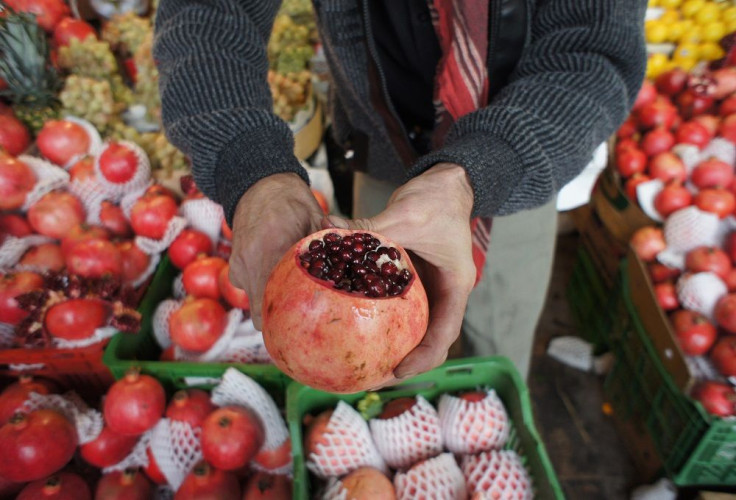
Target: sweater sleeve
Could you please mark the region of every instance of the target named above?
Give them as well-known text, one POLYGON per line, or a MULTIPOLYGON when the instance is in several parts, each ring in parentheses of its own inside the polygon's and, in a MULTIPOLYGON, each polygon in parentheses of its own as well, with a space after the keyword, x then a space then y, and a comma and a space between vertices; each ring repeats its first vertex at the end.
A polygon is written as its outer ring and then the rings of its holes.
POLYGON ((235 207, 245 191, 258 180, 275 173, 295 172, 308 182, 307 174, 293 154, 293 135, 288 125, 272 113, 272 99, 267 80, 268 65, 266 47, 280 0, 237 1, 233 0, 161 0, 157 15, 154 54, 160 73, 159 84, 162 102, 162 118, 166 133, 171 142, 191 158, 193 173, 198 186, 207 196, 223 205, 227 219, 231 224, 235 207))
POLYGON ((465 167, 473 186, 475 198, 474 215, 504 215, 542 205, 581 171, 590 160, 593 152, 624 120, 643 80, 646 58, 643 30, 643 19, 646 2, 642 0, 546 0, 539 2, 532 24, 530 44, 524 51, 507 85, 499 91, 487 107, 460 118, 450 129, 444 147, 420 158, 409 172, 410 176, 418 175, 440 161, 455 163, 465 167))

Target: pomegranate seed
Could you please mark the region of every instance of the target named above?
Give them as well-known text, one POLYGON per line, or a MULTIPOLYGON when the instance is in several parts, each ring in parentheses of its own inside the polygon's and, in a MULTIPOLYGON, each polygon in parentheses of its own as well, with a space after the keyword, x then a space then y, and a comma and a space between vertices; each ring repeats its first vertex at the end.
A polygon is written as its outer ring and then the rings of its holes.
POLYGON ((400 279, 402 284, 408 284, 408 283, 411 279, 411 273, 408 269, 404 269, 399 273, 399 277, 400 279))
POLYGON ((352 250, 343 248, 339 253, 340 259, 345 262, 350 262, 353 258, 352 250))
POLYGON ((331 255, 330 255, 328 260, 329 260, 332 265, 335 266, 339 264, 345 264, 341 259, 339 255, 333 255, 335 254, 331 255))
POLYGON ((340 271, 336 269, 332 269, 327 275, 328 279, 335 282, 336 283, 340 281, 343 277, 344 276, 343 272, 340 271))
POLYGON ((380 273, 384 277, 392 275, 396 275, 398 273, 398 269, 396 265, 392 262, 386 262, 381 266, 380 273))
POLYGON ((367 295, 373 297, 378 297, 385 296, 387 292, 386 293, 386 288, 384 283, 380 281, 375 281, 377 282, 372 283, 368 286, 367 295))
POLYGON ((324 275, 324 273, 321 268, 314 267, 310 267, 308 271, 312 276, 322 279, 324 275))
POLYGON ((397 260, 400 258, 400 254, 396 248, 392 247, 388 249, 387 254, 391 260, 397 260))
POLYGON ((368 283, 372 283, 377 281, 381 279, 380 278, 377 274, 369 273, 365 275, 364 280, 368 283))
MULTIPOLYGON (((366 234, 362 233, 357 233, 352 236, 354 241, 357 242, 363 242, 365 238, 366 234)), ((370 237, 370 235, 367 236, 370 237)))
POLYGON ((388 248, 384 247, 381 247, 377 249, 377 252, 379 256, 386 255, 388 252, 388 248))
POLYGON ((378 260, 380 256, 377 252, 373 251, 369 251, 366 255, 366 260, 369 260, 374 262, 378 260))
POLYGON ((312 251, 320 249, 324 247, 324 243, 320 240, 312 240, 309 245, 309 250, 312 251))
POLYGON ((392 296, 400 295, 403 291, 403 287, 399 285, 395 284, 394 284, 389 287, 388 292, 389 295, 392 296))
POLYGON ((329 233, 324 236, 324 241, 327 243, 338 243, 342 240, 341 236, 335 233, 329 233))
POLYGON ((360 255, 364 254, 366 249, 364 244, 361 242, 357 242, 352 245, 352 250, 355 254, 360 255))
POLYGON ((378 266, 375 262, 367 260, 368 261, 364 261, 365 266, 369 269, 368 270, 376 274, 380 273, 378 266))
POLYGON ((365 276, 368 272, 368 270, 366 266, 358 264, 353 267, 353 271, 354 275, 359 276, 365 276))
POLYGON ((309 262, 312 260, 312 255, 309 253, 304 253, 300 255, 300 258, 302 261, 309 262))
POLYGON ((327 247, 327 251, 330 253, 337 253, 339 252, 341 247, 338 241, 334 243, 330 243, 327 247))
POLYGON ((354 238, 351 236, 346 236, 346 237, 342 239, 342 243, 341 243, 343 247, 351 247, 354 241, 354 238))

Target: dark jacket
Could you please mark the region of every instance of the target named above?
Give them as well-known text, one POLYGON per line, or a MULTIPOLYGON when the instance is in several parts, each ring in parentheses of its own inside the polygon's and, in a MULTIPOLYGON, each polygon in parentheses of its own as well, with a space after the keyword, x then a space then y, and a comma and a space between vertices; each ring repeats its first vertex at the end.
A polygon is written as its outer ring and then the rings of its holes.
MULTIPOLYGON (((402 182, 440 162, 454 162, 467 169, 475 194, 474 215, 504 215, 543 204, 586 166, 595 147, 606 139, 625 118, 643 79, 646 58, 642 24, 647 0, 526 0, 524 48, 506 84, 494 93, 489 106, 461 118, 452 126, 443 148, 419 158, 407 169, 389 135, 386 122, 376 108, 375 87, 368 82, 374 68, 370 49, 370 26, 365 23, 366 0, 313 0, 320 32, 332 75, 331 110, 337 141, 347 142, 357 137, 366 148, 367 172, 380 179, 402 182)), ((192 158, 195 180, 204 193, 223 205, 229 221, 242 194, 255 182, 277 172, 296 172, 306 179, 306 174, 293 154, 293 136, 287 125, 272 113, 271 95, 266 80, 267 67, 266 46, 280 0, 161 0, 157 17, 154 53, 159 65, 164 127, 171 141, 192 158)), ((501 12, 508 0, 491 0, 491 12, 501 12)), ((498 52, 490 44, 489 65, 498 52)))

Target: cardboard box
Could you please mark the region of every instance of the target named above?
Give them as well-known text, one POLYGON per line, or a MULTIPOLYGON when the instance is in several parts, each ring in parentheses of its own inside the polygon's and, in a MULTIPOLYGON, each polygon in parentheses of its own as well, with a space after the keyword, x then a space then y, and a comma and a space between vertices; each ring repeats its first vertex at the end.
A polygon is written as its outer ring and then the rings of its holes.
POLYGON ((627 246, 619 242, 606 228, 591 205, 585 205, 573 211, 571 215, 580 234, 580 241, 587 251, 605 285, 609 290, 613 288, 617 280, 620 261, 627 253, 627 246))

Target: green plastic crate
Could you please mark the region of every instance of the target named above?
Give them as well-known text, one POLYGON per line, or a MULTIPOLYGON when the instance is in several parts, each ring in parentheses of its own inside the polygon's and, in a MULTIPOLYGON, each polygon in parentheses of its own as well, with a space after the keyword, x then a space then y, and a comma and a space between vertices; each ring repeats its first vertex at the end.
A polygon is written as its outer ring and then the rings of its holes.
POLYGON ((667 474, 678 486, 736 486, 736 421, 717 418, 707 413, 701 405, 686 395, 676 386, 669 373, 661 363, 652 343, 641 323, 629 293, 629 281, 624 260, 621 267, 620 312, 612 329, 611 342, 616 361, 605 382, 606 390, 618 416, 644 426, 652 437, 667 474))
MULTIPOLYGON (((379 392, 390 399, 420 394, 435 404, 442 393, 476 389, 482 386, 494 388, 505 405, 511 419, 512 427, 507 448, 518 452, 531 475, 537 499, 563 499, 564 496, 544 446, 535 427, 528 390, 518 373, 508 359, 500 357, 472 358, 449 361, 440 367, 413 378, 400 385, 379 392)), ((287 417, 292 443, 292 453, 294 461, 294 499, 303 500, 310 498, 310 490, 314 487, 306 469, 302 443, 302 418, 308 414, 314 414, 329 408, 334 408, 338 401, 342 400, 354 406, 366 393, 339 395, 316 390, 293 381, 287 391, 287 417)))
POLYGON ((171 296, 172 282, 179 272, 166 256, 162 260, 146 293, 138 309, 142 316, 141 330, 136 334, 117 333, 110 341, 103 356, 103 361, 108 367, 116 379, 122 378, 127 370, 133 367, 137 367, 161 381, 170 390, 174 390, 189 387, 211 388, 228 368, 233 367, 257 381, 273 396, 278 404, 283 404, 286 389, 290 380, 286 375, 273 365, 220 363, 206 363, 159 361, 161 350, 154 337, 152 327, 152 318, 158 304, 171 296))

